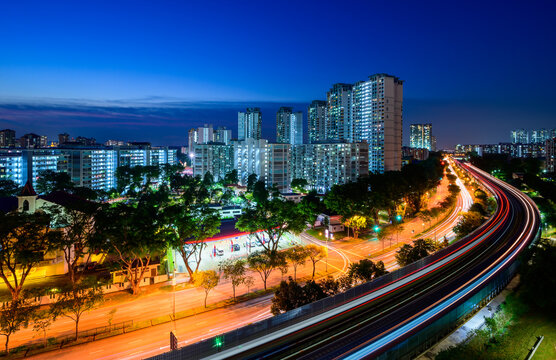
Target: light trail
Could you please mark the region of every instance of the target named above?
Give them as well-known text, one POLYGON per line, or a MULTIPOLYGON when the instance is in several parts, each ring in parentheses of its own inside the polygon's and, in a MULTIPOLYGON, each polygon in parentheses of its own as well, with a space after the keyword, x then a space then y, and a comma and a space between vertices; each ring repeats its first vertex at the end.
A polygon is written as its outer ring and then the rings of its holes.
MULTIPOLYGON (((270 357, 285 357, 286 354, 278 355, 282 351, 291 351, 293 346, 298 346, 300 350, 291 356, 301 357, 305 354, 317 354, 324 353, 328 345, 332 346, 337 340, 330 326, 341 326, 357 319, 352 328, 364 329, 366 325, 360 325, 366 321, 358 315, 347 316, 359 309, 365 311, 373 303, 385 297, 410 291, 405 297, 412 298, 430 289, 446 287, 453 275, 453 281, 466 276, 469 271, 476 268, 492 256, 499 256, 490 263, 457 287, 437 300, 391 327, 387 330, 358 346, 350 349, 348 356, 354 351, 359 351, 353 358, 374 355, 408 336, 426 321, 431 320, 488 281, 515 258, 524 247, 532 241, 538 226, 538 213, 532 202, 510 186, 489 177, 475 168, 469 168, 496 197, 499 205, 495 216, 484 224, 470 236, 451 246, 450 251, 432 262, 402 277, 325 312, 243 344, 239 347, 227 349, 209 358, 220 359, 231 357, 241 357, 258 356, 267 352, 270 357), (474 265, 467 267, 454 265, 467 256, 474 265), (323 336, 328 340, 307 341, 306 333, 310 336, 323 336), (415 286, 426 286, 417 292, 410 289, 415 286), (515 216, 524 216, 526 221, 517 221, 515 216), (520 227, 520 233, 512 233, 516 225, 520 227), (280 345, 288 341, 295 341, 290 345, 280 345), (429 283, 435 276, 441 280, 429 283), (448 275, 440 275, 445 268, 448 275), (503 251, 498 255, 497 250, 503 251)), ((462 207, 470 205, 470 197, 462 202, 462 207)), ((383 312, 390 312, 397 307, 384 308, 383 312)), ((340 328, 338 339, 344 339, 340 328)), ((350 331, 346 338, 350 339, 354 334, 350 331)))
MULTIPOLYGON (((395 330, 386 334, 382 334, 368 341, 354 351, 350 351, 349 355, 345 354, 337 358, 342 358, 351 360, 364 358, 373 355, 381 349, 387 346, 402 336, 412 332, 416 329, 448 309, 460 300, 465 298, 487 283, 502 269, 514 260, 528 243, 526 240, 519 242, 515 242, 510 248, 500 255, 496 262, 485 269, 479 274, 474 277, 471 283, 462 286, 438 302, 430 306, 423 310, 417 315, 409 319, 395 330)), ((524 199, 523 194, 517 192, 511 188, 506 188, 518 198, 521 198, 526 209, 526 223, 530 223, 531 219, 535 215, 535 210, 528 199, 524 199)), ((522 229, 519 239, 525 239, 534 237, 536 229, 532 227, 522 229)), ((499 187, 504 185, 499 183, 499 187)))

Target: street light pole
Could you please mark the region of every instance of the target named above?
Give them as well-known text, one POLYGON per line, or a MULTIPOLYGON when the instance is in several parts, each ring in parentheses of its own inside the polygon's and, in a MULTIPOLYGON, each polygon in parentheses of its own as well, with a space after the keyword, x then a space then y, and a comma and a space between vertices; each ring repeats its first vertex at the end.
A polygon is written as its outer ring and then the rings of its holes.
POLYGON ((327 228, 325 231, 325 239, 327 252, 326 255, 326 266, 325 270, 327 274, 328 272, 328 254, 329 250, 328 243, 329 236, 331 236, 331 234, 329 230, 327 228))
POLYGON ((176 288, 175 290, 176 285, 175 270, 174 271, 172 280, 173 292, 173 320, 174 330, 176 330, 176 322, 175 305, 175 299, 176 293, 175 295, 176 288))

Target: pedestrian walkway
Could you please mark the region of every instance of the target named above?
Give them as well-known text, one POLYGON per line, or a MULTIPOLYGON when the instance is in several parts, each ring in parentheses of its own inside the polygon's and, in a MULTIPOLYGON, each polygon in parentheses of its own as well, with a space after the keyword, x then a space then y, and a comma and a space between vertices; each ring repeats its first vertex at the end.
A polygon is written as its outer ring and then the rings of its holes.
POLYGON ((417 360, 432 360, 442 351, 466 341, 472 336, 474 331, 483 327, 485 323, 485 318, 490 318, 499 310, 501 305, 509 294, 512 293, 519 283, 519 276, 515 276, 512 280, 501 293, 480 310, 459 328, 417 358, 417 360))

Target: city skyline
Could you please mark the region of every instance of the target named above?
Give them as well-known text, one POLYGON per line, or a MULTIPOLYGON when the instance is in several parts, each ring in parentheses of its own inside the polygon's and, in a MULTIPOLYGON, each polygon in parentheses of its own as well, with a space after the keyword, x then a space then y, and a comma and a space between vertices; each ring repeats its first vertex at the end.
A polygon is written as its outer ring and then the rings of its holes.
POLYGON ((0 20, 4 54, 0 61, 0 128, 16 128, 19 134, 30 132, 43 133, 53 139, 61 131, 104 140, 121 133, 127 140, 148 141, 163 145, 182 145, 188 128, 208 123, 232 128, 236 112, 249 107, 261 107, 263 115, 262 137, 274 140, 274 116, 279 107, 286 106, 302 110, 307 120, 307 107, 312 100, 325 98, 327 90, 335 83, 354 83, 374 73, 382 72, 395 74, 406 81, 404 100, 404 144, 408 144, 408 123, 433 123, 440 148, 452 147, 458 143, 493 143, 505 141, 509 130, 520 127, 525 117, 532 128, 550 127, 556 117, 550 105, 556 97, 551 85, 556 79, 552 65, 556 51, 546 45, 555 40, 548 24, 553 3, 521 4, 482 4, 478 13, 472 3, 453 5, 443 3, 431 4, 350 4, 342 9, 326 3, 286 5, 219 4, 216 10, 189 4, 168 4, 163 8, 151 7, 139 1, 130 12, 125 5, 98 5, 49 3, 5 4, 0 20), (315 48, 325 39, 340 44, 346 55, 339 58, 324 56, 307 45, 307 39, 316 39, 315 48), (361 40, 378 32, 383 35, 373 43, 382 53, 359 45, 361 40), (275 57, 276 44, 289 46, 290 53, 302 56, 275 57), (283 11, 289 11, 292 26, 285 29, 279 26, 283 11), (395 14, 397 26, 391 26, 391 17, 373 16, 373 21, 365 21, 369 14, 395 14), (234 55, 247 44, 254 50, 248 58, 234 55), (347 28, 353 36, 344 36, 333 28, 347 28), (235 24, 251 20, 243 29, 235 24), (125 10, 126 17, 117 16, 125 10))

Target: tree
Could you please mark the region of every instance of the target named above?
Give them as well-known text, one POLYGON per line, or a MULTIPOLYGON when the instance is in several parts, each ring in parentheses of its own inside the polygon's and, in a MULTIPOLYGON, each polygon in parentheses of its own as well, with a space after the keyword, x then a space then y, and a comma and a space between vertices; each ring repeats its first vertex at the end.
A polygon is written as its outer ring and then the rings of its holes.
POLYGON ((304 265, 306 260, 308 256, 308 252, 306 248, 300 245, 295 246, 290 248, 285 252, 286 259, 291 262, 294 270, 294 276, 293 280, 296 281, 296 273, 298 265, 304 265))
POLYGON ((248 176, 247 183, 247 192, 253 192, 255 184, 256 183, 258 178, 256 174, 253 173, 248 176))
POLYGON ((85 202, 86 206, 81 205, 79 209, 75 207, 62 207, 58 205, 51 205, 46 209, 52 218, 52 225, 56 228, 60 229, 58 235, 50 245, 52 249, 62 251, 64 255, 64 260, 68 267, 68 273, 72 284, 76 284, 78 277, 77 267, 80 259, 83 258, 86 265, 88 263, 94 249, 92 245, 96 237, 95 216, 97 208, 97 204, 85 202))
POLYGON ((379 261, 375 263, 374 276, 374 278, 377 278, 384 275, 388 273, 388 272, 385 268, 385 266, 383 262, 381 261, 379 261))
POLYGON ((429 223, 429 228, 431 225, 432 216, 431 211, 427 210, 429 209, 424 209, 423 211, 422 209, 418 215, 421 220, 425 223, 429 223))
POLYGON ((550 240, 544 239, 540 239, 537 244, 525 253, 523 264, 520 270, 522 278, 521 279, 522 289, 521 294, 526 302, 536 308, 552 314, 556 314, 556 278, 554 275, 554 265, 556 262, 556 247, 550 240))
POLYGON ((304 300, 305 304, 311 303, 317 301, 326 297, 327 296, 326 294, 319 284, 312 280, 310 280, 305 284, 303 288, 304 296, 304 300))
POLYGON ((316 263, 318 262, 327 256, 327 248, 324 246, 319 246, 314 244, 310 244, 305 247, 307 251, 308 256, 311 261, 313 266, 312 277, 314 279, 316 268, 316 263))
POLYGON ((285 257, 283 253, 277 251, 264 250, 260 251, 257 251, 250 254, 247 259, 247 262, 250 268, 255 271, 259 274, 263 283, 265 291, 267 288, 267 282, 268 278, 273 270, 277 268, 282 267, 287 265, 285 257))
POLYGON ((212 270, 202 271, 194 273, 194 282, 197 287, 202 287, 205 293, 204 303, 204 307, 207 308, 207 300, 209 292, 217 286, 219 282, 219 277, 218 273, 212 270))
POLYGON ((45 170, 40 172, 36 184, 36 189, 38 193, 43 194, 49 194, 53 192, 58 191, 71 192, 74 187, 74 185, 69 174, 65 172, 58 172, 51 170, 45 170))
POLYGON ((33 331, 38 334, 42 334, 45 348, 47 345, 47 331, 52 324, 52 319, 48 311, 38 311, 33 316, 33 331))
POLYGON ((364 196, 368 191, 367 185, 361 182, 356 183, 349 183, 341 185, 334 185, 324 198, 324 202, 327 208, 340 215, 345 219, 349 218, 357 214, 364 215, 364 196))
POLYGON ((207 188, 213 185, 214 183, 214 177, 210 171, 207 171, 204 175, 203 179, 202 181, 204 186, 207 188))
POLYGON ((217 212, 211 209, 205 204, 193 205, 185 203, 179 203, 168 210, 166 214, 169 218, 170 229, 172 233, 170 240, 170 245, 179 251, 189 275, 190 282, 193 283, 193 274, 198 270, 202 260, 202 253, 206 246, 205 240, 219 232, 221 222, 217 212), (195 267, 192 267, 191 262, 195 263, 195 267))
POLYGON ((15 196, 16 195, 20 192, 20 188, 18 184, 15 182, 11 180, 5 179, 0 179, 0 198, 7 197, 15 196))
POLYGON ((438 249, 438 248, 436 244, 433 240, 429 239, 418 239, 413 242, 413 248, 415 260, 416 261, 429 255, 438 249))
POLYGON ((332 296, 340 292, 340 282, 336 280, 331 276, 329 275, 325 279, 321 280, 319 284, 322 289, 326 295, 327 296, 332 296))
POLYGON ((24 296, 5 303, 4 303, 0 311, 0 335, 4 335, 6 337, 5 348, 6 353, 9 353, 9 344, 10 336, 22 328, 27 328, 31 319, 37 310, 37 306, 32 304, 31 301, 24 296))
POLYGON ((325 292, 321 286, 313 281, 309 281, 303 287, 289 277, 288 281, 282 281, 272 300, 271 311, 273 315, 277 315, 281 313, 289 311, 304 305, 321 299, 327 296, 325 292))
POLYGON ((437 246, 432 240, 428 239, 419 239, 414 241, 413 246, 408 244, 404 244, 396 253, 395 257, 399 265, 403 267, 419 260, 429 255, 433 252, 437 250, 437 246))
POLYGON ((239 172, 235 169, 225 174, 224 180, 224 184, 226 185, 231 184, 235 184, 239 183, 238 173, 239 172))
POLYGON ((391 242, 391 236, 390 232, 386 231, 379 231, 377 234, 377 236, 378 240, 382 243, 382 247, 384 251, 385 243, 386 241, 390 239, 390 244, 391 242))
POLYGON ((470 233, 482 224, 483 218, 479 213, 471 211, 463 214, 457 225, 453 228, 454 233, 460 237, 462 237, 470 233))
POLYGON ((271 312, 274 316, 284 312, 294 309, 304 304, 304 293, 303 289, 297 282, 293 281, 290 276, 289 281, 282 281, 279 287, 276 291, 272 299, 271 312))
POLYGON ((58 233, 50 228, 50 217, 46 214, 42 212, 36 212, 32 214, 15 212, 4 214, 0 212, 0 256, 0 276, 6 285, 11 294, 13 302, 18 299, 25 283, 27 277, 33 268, 34 268, 42 261, 50 243, 54 240, 58 233))
POLYGON ((297 179, 293 179, 291 183, 291 188, 296 191, 301 193, 305 193, 306 192, 306 188, 308 185, 308 183, 306 179, 302 178, 295 178, 297 179))
POLYGON ((101 216, 96 219, 98 247, 106 250, 116 255, 124 273, 126 280, 130 282, 133 295, 139 294, 141 283, 153 257, 163 252, 170 236, 164 223, 165 219, 162 215, 161 199, 156 197, 156 194, 144 194, 139 200, 137 204, 131 204, 119 203, 113 206, 109 206, 100 212, 101 216))
POLYGON ((270 195, 267 189, 264 181, 259 180, 254 185, 252 193, 253 199, 257 204, 261 204, 267 202, 269 195, 270 195))
POLYGON ((242 231, 248 232, 260 242, 265 250, 273 252, 278 250, 279 242, 283 234, 288 233, 298 234, 305 229, 308 218, 307 214, 303 212, 300 206, 292 201, 288 201, 278 198, 272 198, 271 200, 259 202, 253 207, 246 208, 236 223, 236 228, 242 231))
POLYGON ((79 283, 67 291, 61 292, 58 296, 55 302, 50 305, 50 311, 54 319, 60 316, 67 317, 75 322, 75 340, 78 340, 79 322, 83 314, 91 310, 104 301, 102 288, 94 286, 90 288, 87 283, 79 283))
POLYGON ((352 229, 354 236, 355 239, 357 239, 359 234, 360 229, 365 228, 367 224, 367 221, 365 217, 358 215, 354 215, 346 220, 345 225, 348 227, 352 229))
POLYGON ((402 267, 407 265, 413 262, 412 259, 412 253, 413 247, 409 244, 403 244, 401 248, 397 251, 395 257, 398 264, 398 265, 402 267))
POLYGON ((313 190, 306 194, 301 201, 298 206, 299 206, 300 210, 307 218, 312 227, 314 227, 316 217, 321 211, 322 205, 320 199, 317 195, 316 191, 313 190))
POLYGON ((362 283, 367 282, 372 280, 375 270, 375 264, 371 260, 367 259, 363 259, 356 263, 351 263, 348 270, 348 276, 354 280, 362 283))
POLYGON ((448 184, 448 189, 451 194, 457 195, 460 191, 460 190, 459 186, 454 184, 450 184, 449 186, 448 184))
POLYGON ((396 234, 396 243, 398 243, 399 239, 399 235, 404 229, 404 227, 402 223, 396 221, 395 223, 394 221, 392 225, 391 225, 395 234, 396 234))
POLYGON ((234 301, 236 298, 236 287, 244 283, 246 278, 246 261, 243 259, 234 260, 230 259, 221 263, 219 267, 223 274, 224 279, 231 281, 233 291, 233 295, 234 301))

